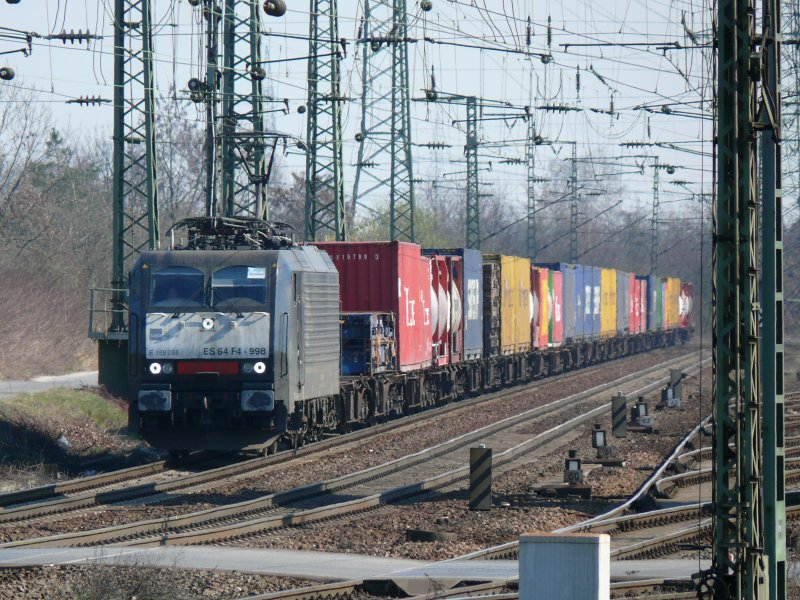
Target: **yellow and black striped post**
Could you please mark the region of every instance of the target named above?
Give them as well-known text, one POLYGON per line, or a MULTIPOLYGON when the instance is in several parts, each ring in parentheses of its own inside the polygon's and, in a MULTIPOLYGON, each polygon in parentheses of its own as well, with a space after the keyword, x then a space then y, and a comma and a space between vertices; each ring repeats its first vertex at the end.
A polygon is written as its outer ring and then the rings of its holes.
POLYGON ((612 397, 612 432, 614 437, 623 438, 627 436, 627 398, 619 391, 618 394, 612 397))
POLYGON ((490 510, 492 503, 492 449, 483 447, 470 448, 470 472, 469 505, 469 510, 490 510))

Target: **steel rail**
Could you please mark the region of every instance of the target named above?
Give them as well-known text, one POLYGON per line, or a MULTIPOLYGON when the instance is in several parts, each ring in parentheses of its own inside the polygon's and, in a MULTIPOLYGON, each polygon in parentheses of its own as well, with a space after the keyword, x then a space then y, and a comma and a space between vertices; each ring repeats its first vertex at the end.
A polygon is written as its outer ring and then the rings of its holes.
MULTIPOLYGON (((139 546, 181 544, 193 544, 239 537, 262 531, 323 520, 370 509, 448 485, 468 475, 467 466, 424 480, 346 502, 309 509, 270 515, 231 525, 213 526, 196 531, 174 533, 178 529, 213 523, 223 518, 246 517, 280 504, 314 496, 350 485, 379 478, 403 468, 415 465, 483 437, 492 431, 497 431, 558 410, 617 388, 625 382, 647 377, 655 371, 665 369, 665 364, 684 361, 687 357, 681 357, 588 390, 508 418, 452 440, 382 465, 330 480, 262 497, 257 499, 189 514, 88 531, 6 543, 0 547, 28 547, 85 545, 99 543, 122 543, 139 546), (148 536, 144 539, 130 540, 133 536, 148 536)), ((497 455, 495 463, 499 466, 558 437, 575 425, 589 421, 608 409, 610 402, 604 404, 497 455)), ((656 389, 665 382, 667 378, 660 378, 637 392, 642 393, 656 389)))
MULTIPOLYGON (((484 394, 439 407, 435 407, 416 414, 395 419, 388 422, 323 440, 293 451, 289 450, 265 457, 261 457, 161 482, 156 482, 93 493, 78 494, 53 500, 0 510, 0 523, 17 521, 78 510, 102 504, 111 504, 171 492, 220 480, 243 473, 249 473, 278 464, 284 465, 287 458, 294 459, 329 450, 335 447, 355 442, 422 421, 470 408, 476 404, 508 397, 534 389, 542 385, 552 383, 575 375, 576 371, 568 371, 521 385, 484 394)), ((123 470, 86 478, 81 478, 60 484, 57 490, 50 486, 9 493, 7 497, 31 498, 44 497, 49 493, 63 494, 93 487, 93 481, 105 486, 103 477, 112 478, 123 470)), ((632 374, 626 377, 632 377, 666 367, 686 358, 682 356, 667 360, 638 374, 632 374)), ((578 375, 589 375, 603 367, 604 363, 579 370, 578 375)), ((152 473, 141 472, 116 481, 122 481, 152 473)))

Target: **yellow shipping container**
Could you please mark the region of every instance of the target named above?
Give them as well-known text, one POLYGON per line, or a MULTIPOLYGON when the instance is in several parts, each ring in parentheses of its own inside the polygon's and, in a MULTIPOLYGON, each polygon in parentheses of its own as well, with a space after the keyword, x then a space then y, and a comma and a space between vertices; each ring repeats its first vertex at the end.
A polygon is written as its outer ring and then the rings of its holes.
POLYGON ((617 297, 616 283, 617 285, 616 269, 611 269, 601 268, 601 306, 600 310, 601 332, 601 337, 613 337, 617 334, 616 323, 617 297))
POLYGON ((501 256, 501 354, 507 354, 530 351, 531 345, 531 333, 532 303, 530 287, 530 276, 531 268, 529 259, 510 256, 501 256))
POLYGON ((665 329, 672 329, 679 326, 679 319, 680 297, 681 283, 679 278, 668 277, 666 280, 666 292, 664 300, 665 308, 665 329))

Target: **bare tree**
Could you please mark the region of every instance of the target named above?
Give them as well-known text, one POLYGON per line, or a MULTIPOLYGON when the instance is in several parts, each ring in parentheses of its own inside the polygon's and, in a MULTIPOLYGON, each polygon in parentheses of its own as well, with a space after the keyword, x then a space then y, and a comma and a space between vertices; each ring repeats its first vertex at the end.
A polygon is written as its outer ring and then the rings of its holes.
POLYGON ((23 87, 5 83, 0 86, 0 140, 4 140, 0 147, 0 222, 2 218, 2 210, 5 205, 12 201, 23 181, 30 165, 44 151, 51 121, 49 113, 41 104, 35 102, 36 96, 35 91, 25 91, 23 87))

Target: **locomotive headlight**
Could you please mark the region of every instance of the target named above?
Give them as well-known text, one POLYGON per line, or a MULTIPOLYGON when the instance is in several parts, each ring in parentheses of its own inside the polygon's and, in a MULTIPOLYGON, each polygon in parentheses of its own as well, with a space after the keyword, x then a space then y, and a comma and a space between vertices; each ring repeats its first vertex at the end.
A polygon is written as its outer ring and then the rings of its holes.
POLYGON ((264 362, 258 361, 260 362, 256 362, 253 366, 253 369, 256 374, 261 374, 265 373, 266 369, 266 365, 264 362))
POLYGON ((159 375, 162 371, 162 366, 161 364, 157 362, 152 362, 154 363, 150 363, 149 368, 150 373, 154 375, 159 375))
POLYGON ((164 362, 161 367, 162 373, 168 375, 173 373, 174 369, 174 368, 173 364, 169 362, 164 362))
POLYGON ((202 320, 201 326, 202 325, 203 330, 208 331, 209 331, 213 330, 215 323, 214 319, 210 317, 207 317, 202 320))
POLYGON ((253 363, 246 362, 242 364, 242 371, 247 374, 253 373, 254 369, 254 367, 253 363))

